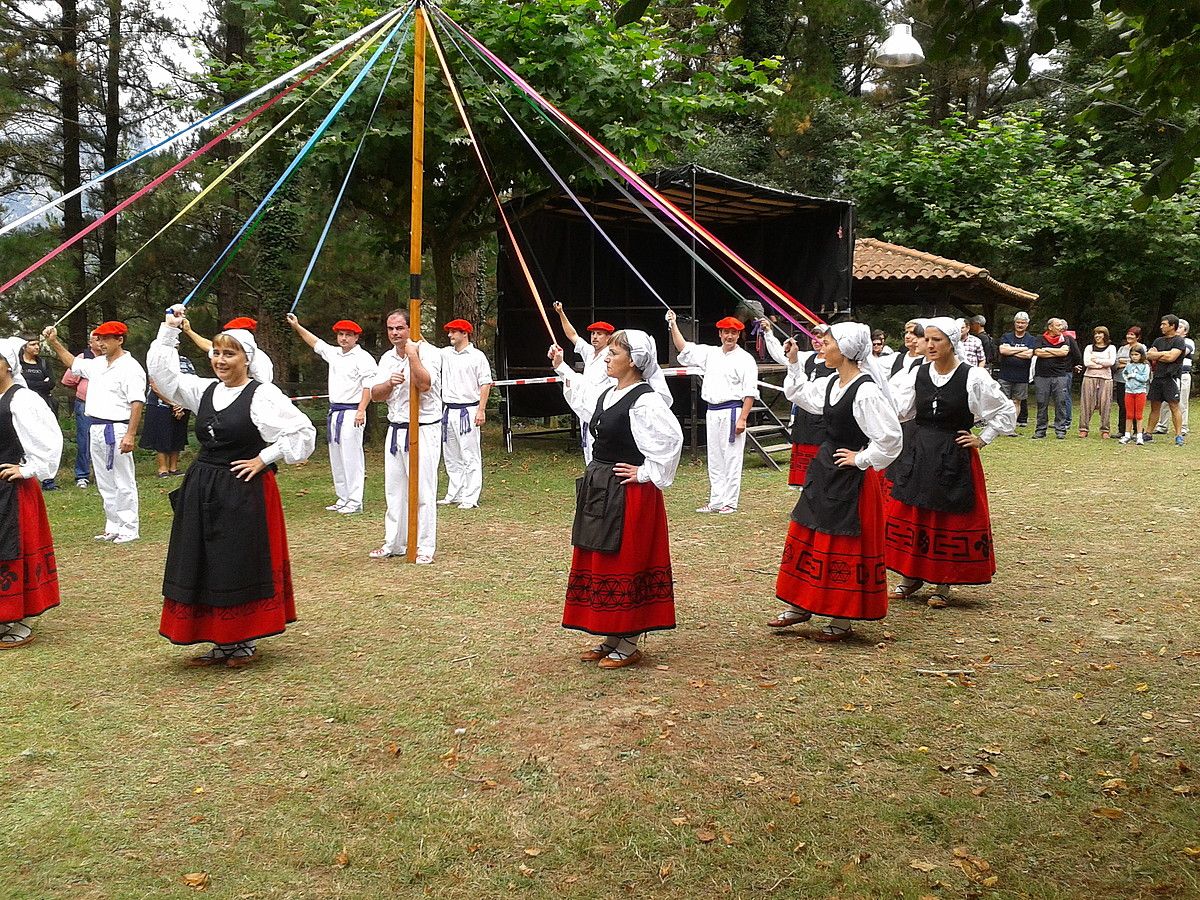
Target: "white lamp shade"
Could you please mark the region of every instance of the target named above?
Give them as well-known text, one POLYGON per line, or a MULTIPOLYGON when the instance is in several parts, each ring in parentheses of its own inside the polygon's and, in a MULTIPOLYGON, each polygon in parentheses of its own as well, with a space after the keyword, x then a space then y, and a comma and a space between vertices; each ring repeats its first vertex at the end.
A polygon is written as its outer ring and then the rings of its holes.
POLYGON ((875 55, 875 63, 884 68, 899 68, 910 67, 922 63, 925 58, 922 48, 912 34, 911 24, 894 24, 891 28, 888 36, 875 55))

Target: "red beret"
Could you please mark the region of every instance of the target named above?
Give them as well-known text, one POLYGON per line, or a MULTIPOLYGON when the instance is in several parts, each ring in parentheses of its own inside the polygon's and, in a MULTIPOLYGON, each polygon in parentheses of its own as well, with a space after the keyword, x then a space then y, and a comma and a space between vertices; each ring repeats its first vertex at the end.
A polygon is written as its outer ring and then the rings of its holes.
POLYGON ((615 330, 614 326, 602 320, 593 323, 587 327, 587 332, 600 331, 612 334, 615 330))
POLYGON ((333 325, 332 330, 334 333, 343 332, 347 332, 355 334, 362 334, 362 329, 356 322, 349 320, 340 320, 333 325))
POLYGON ((248 330, 252 332, 256 330, 257 324, 255 319, 248 317, 236 317, 225 324, 223 330, 240 329, 248 330))
POLYGON ((446 323, 444 327, 445 331, 456 330, 469 334, 473 333, 473 326, 469 321, 459 318, 446 323))
POLYGON ((728 316, 716 322, 715 327, 719 330, 728 330, 743 331, 745 326, 741 321, 733 317, 728 316))
POLYGON ((128 329, 124 323, 117 321, 106 321, 93 330, 93 334, 97 336, 123 336, 127 335, 128 329))

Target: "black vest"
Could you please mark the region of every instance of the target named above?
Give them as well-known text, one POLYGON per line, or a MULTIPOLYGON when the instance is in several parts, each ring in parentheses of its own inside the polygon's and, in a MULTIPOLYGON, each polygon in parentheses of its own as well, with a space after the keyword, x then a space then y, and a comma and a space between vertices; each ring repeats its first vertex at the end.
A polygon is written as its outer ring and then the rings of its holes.
POLYGON ((837 379, 828 380, 823 416, 826 430, 825 444, 831 444, 834 449, 849 449, 857 451, 865 448, 869 443, 869 439, 858 425, 854 415, 853 406, 857 393, 864 382, 873 381, 869 375, 856 379, 846 390, 841 399, 835 404, 831 403, 832 391, 837 379))
POLYGON ((915 421, 921 425, 955 433, 973 428, 974 416, 969 407, 967 387, 969 366, 961 363, 944 386, 937 387, 932 380, 929 367, 921 367, 915 377, 915 421))
POLYGON ((610 464, 623 463, 639 466, 645 462, 645 457, 638 449, 633 437, 629 417, 629 410, 639 397, 652 391, 650 385, 643 383, 634 387, 608 409, 604 409, 604 401, 613 388, 608 388, 601 394, 588 427, 593 441, 592 450, 594 459, 610 464))
POLYGON ((0 398, 0 464, 20 464, 24 457, 24 449, 16 432, 11 411, 12 398, 22 386, 15 384, 0 398))
POLYGON ((250 407, 253 396, 260 384, 252 379, 238 397, 227 407, 219 412, 215 410, 212 400, 217 384, 213 384, 204 392, 195 421, 195 432, 201 445, 201 451, 196 461, 225 467, 235 461, 255 458, 267 445, 250 417, 250 407))
POLYGON ((816 378, 820 378, 834 373, 835 369, 828 367, 823 360, 818 360, 814 352, 805 362, 805 371, 806 375, 810 381, 816 378))

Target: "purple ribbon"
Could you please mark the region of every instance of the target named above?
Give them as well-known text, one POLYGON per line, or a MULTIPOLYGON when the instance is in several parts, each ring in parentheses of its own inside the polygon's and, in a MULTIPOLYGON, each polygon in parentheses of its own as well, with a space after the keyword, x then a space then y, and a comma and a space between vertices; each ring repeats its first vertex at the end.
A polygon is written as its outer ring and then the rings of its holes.
POLYGON ((115 431, 114 424, 127 424, 128 420, 108 420, 95 417, 91 417, 90 421, 92 425, 99 424, 104 424, 104 440, 107 447, 106 460, 106 469, 110 471, 114 468, 116 443, 115 431))
POLYGON ((357 410, 357 404, 351 403, 331 403, 327 419, 327 443, 333 443, 340 444, 340 436, 345 413, 350 410, 357 410), (336 412, 336 424, 333 417, 336 412))
POLYGON ((743 401, 739 400, 734 400, 716 404, 708 404, 708 410, 730 410, 730 420, 729 443, 732 444, 736 442, 736 432, 737 412, 742 406, 743 401))
POLYGON ((586 450, 589 438, 589 423, 586 421, 581 421, 581 447, 586 450))
MULTIPOLYGON (((403 428, 407 433, 408 423, 399 423, 389 422, 389 429, 391 434, 389 450, 390 454, 394 456, 398 453, 398 441, 399 431, 403 428)), ((408 453, 408 442, 406 438, 404 445, 404 452, 408 453)))

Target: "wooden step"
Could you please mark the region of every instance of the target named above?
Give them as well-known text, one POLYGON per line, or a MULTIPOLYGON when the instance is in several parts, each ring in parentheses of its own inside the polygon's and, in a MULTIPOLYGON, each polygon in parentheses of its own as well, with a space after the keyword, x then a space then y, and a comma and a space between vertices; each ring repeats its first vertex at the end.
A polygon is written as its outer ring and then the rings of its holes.
POLYGON ((775 453, 785 451, 791 452, 792 444, 788 443, 783 444, 765 445, 761 449, 767 453, 775 453))

